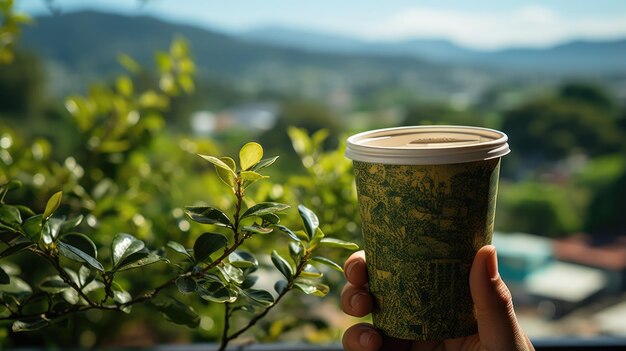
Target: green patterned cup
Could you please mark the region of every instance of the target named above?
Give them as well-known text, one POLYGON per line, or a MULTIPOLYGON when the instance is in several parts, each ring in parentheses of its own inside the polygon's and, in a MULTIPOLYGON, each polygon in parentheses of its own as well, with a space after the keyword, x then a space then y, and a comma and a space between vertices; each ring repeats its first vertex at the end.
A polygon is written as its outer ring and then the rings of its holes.
POLYGON ((360 133, 349 138, 345 155, 353 161, 358 195, 369 278, 369 287, 375 299, 373 322, 385 335, 402 339, 421 340, 440 340, 470 335, 477 332, 469 286, 469 273, 473 259, 478 249, 491 242, 493 228, 499 172, 500 158, 509 153, 506 134, 498 131, 482 128, 458 126, 421 126, 384 129, 360 133))

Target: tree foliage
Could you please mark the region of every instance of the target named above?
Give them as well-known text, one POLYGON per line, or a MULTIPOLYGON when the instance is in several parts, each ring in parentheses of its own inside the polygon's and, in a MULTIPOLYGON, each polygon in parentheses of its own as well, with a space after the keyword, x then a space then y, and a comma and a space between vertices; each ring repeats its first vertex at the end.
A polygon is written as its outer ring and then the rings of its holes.
POLYGON ((618 112, 613 103, 601 90, 587 85, 576 84, 563 86, 556 96, 531 100, 505 114, 502 128, 510 137, 510 145, 521 157, 538 159, 545 161, 553 161, 565 158, 577 152, 592 156, 615 152, 624 149, 624 139, 623 135, 617 126, 619 119, 618 112))
MULTIPOLYGON (((171 136, 164 127, 163 115, 175 95, 193 92, 194 83, 186 81, 194 71, 185 41, 175 40, 168 51, 157 55, 159 74, 158 88, 138 86, 134 77, 142 68, 127 55, 119 58, 130 74, 118 76, 112 85, 96 85, 85 95, 70 95, 65 104, 81 140, 72 154, 59 163, 52 156, 50 143, 44 139, 30 141, 5 127, 0 134, 0 234, 1 244, 0 296, 3 306, 0 317, 16 333, 63 325, 93 311, 132 313, 141 305, 164 314, 167 321, 197 329, 205 315, 216 321, 221 332, 210 334, 222 341, 222 348, 263 319, 288 292, 295 290, 324 297, 330 290, 323 278, 327 270, 341 270, 340 265, 324 255, 327 248, 357 249, 355 244, 326 236, 315 213, 304 206, 299 206, 300 222, 291 219, 281 224, 283 212, 290 207, 280 202, 254 199, 262 196, 250 196, 252 188, 268 181, 266 173, 279 157, 264 158, 264 149, 256 141, 243 145, 235 157, 214 156, 217 148, 209 141, 197 141, 185 136, 171 136), (272 289, 255 285, 258 277, 273 269, 262 264, 264 256, 270 257, 275 269, 282 277, 272 289), (216 171, 211 173, 199 164, 208 161, 216 171), (193 204, 183 208, 182 201, 193 204), (40 262, 34 271, 33 261, 40 262)), ((102 338, 111 329, 119 328, 112 323, 102 328, 102 338)))

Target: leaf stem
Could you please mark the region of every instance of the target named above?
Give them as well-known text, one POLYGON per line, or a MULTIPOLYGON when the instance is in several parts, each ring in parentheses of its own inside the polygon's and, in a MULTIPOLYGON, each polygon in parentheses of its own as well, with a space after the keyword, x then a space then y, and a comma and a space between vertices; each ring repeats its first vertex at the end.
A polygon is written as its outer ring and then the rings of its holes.
POLYGON ((51 262, 55 269, 59 274, 62 280, 67 284, 81 296, 90 306, 95 307, 99 305, 91 300, 73 280, 65 270, 61 267, 58 256, 50 254, 40 249, 35 247, 31 247, 30 250, 35 252, 35 253, 51 262))
MULTIPOLYGON (((243 327, 234 333, 226 337, 222 337, 222 344, 226 344, 239 336, 256 324, 260 320, 267 315, 272 308, 276 306, 279 302, 287 293, 293 289, 293 285, 295 281, 301 274, 308 261, 308 255, 301 259, 294 275, 289 279, 287 287, 280 292, 273 304, 268 306, 261 312, 254 317, 243 327)), ((221 351, 224 349, 219 349, 221 351)))
POLYGON ((224 324, 221 341, 220 344, 218 351, 224 351, 226 348, 230 339, 228 338, 228 334, 230 318, 230 305, 227 301, 224 304, 224 324))

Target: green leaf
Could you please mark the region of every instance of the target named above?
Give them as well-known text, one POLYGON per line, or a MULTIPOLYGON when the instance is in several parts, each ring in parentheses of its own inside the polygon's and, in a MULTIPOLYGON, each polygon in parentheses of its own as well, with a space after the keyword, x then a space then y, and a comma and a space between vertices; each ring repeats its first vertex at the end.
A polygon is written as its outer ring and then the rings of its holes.
POLYGON ((32 293, 32 290, 28 283, 18 277, 12 276, 10 280, 9 284, 0 285, 0 292, 12 295, 19 295, 28 294, 32 293))
POLYGON ((10 278, 8 274, 0 267, 0 285, 5 285, 10 283, 10 278))
POLYGON ((187 250, 183 245, 177 242, 173 241, 169 241, 166 245, 173 250, 179 253, 184 255, 189 258, 192 258, 191 254, 187 250))
POLYGON ((42 329, 50 325, 51 321, 40 317, 34 317, 15 321, 12 326, 12 331, 15 332, 33 331, 42 329))
POLYGON ((79 215, 79 216, 69 219, 65 221, 61 224, 60 233, 65 233, 75 228, 81 224, 83 219, 83 215, 79 215))
POLYGON ((60 228, 63 221, 57 218, 49 218, 43 225, 41 233, 43 242, 47 245, 49 245, 56 241, 58 236, 60 232, 60 228))
POLYGON ((196 262, 202 262, 208 259, 210 255, 219 250, 225 247, 228 241, 224 235, 217 233, 204 233, 195 241, 193 249, 196 262))
POLYGON ((309 264, 307 264, 304 269, 301 273, 300 276, 307 278, 319 278, 323 276, 323 273, 320 271, 315 267, 309 264))
POLYGON ((0 204, 0 230, 2 227, 6 227, 6 229, 17 231, 21 228, 22 221, 20 213, 18 208, 16 207, 4 204, 0 204))
POLYGON ((42 225, 42 220, 43 216, 40 214, 28 218, 22 225, 22 229, 30 241, 37 243, 41 238, 41 234, 43 226, 42 225))
POLYGON ((86 301, 80 296, 79 295, 76 290, 72 289, 66 289, 62 291, 62 293, 63 299, 67 302, 72 305, 82 305, 86 304, 86 301))
POLYGON ((100 271, 104 273, 104 267, 93 257, 81 250, 69 244, 60 241, 57 243, 60 254, 72 260, 79 262, 83 262, 100 271))
POLYGON ((227 165, 233 171, 230 172, 221 168, 216 167, 216 172, 219 178, 226 184, 232 187, 236 186, 236 175, 234 179, 232 173, 236 171, 236 163, 232 158, 228 157, 220 157, 219 159, 227 165))
POLYGON ((282 294, 288 286, 288 282, 284 280, 278 280, 274 285, 274 289, 278 294, 282 294))
POLYGON ((333 269, 343 273, 343 269, 340 265, 329 259, 324 257, 319 256, 315 256, 310 259, 312 260, 319 263, 323 264, 333 269))
POLYGON ((229 260, 230 264, 236 267, 244 269, 251 267, 258 267, 258 260, 251 254, 247 252, 243 251, 235 251, 229 255, 229 260))
POLYGON ((266 158, 268 159, 263 159, 253 166, 251 170, 254 171, 258 171, 262 169, 266 168, 272 165, 279 157, 280 156, 274 156, 276 157, 266 158))
POLYGON ((327 285, 317 282, 306 279, 299 279, 294 282, 294 286, 299 290, 307 294, 311 294, 322 297, 328 294, 330 289, 327 285))
POLYGON ((217 267, 222 274, 225 280, 229 282, 233 282, 237 284, 242 284, 244 280, 244 275, 243 271, 239 268, 227 263, 225 263, 217 267))
POLYGON ((273 230, 272 228, 262 227, 256 224, 255 224, 247 226, 243 226, 242 229, 249 232, 257 234, 268 234, 272 232, 273 230))
POLYGON ((95 244, 89 237, 84 234, 76 232, 71 232, 73 233, 68 233, 62 236, 60 240, 79 249, 92 257, 97 259, 97 248, 95 244))
POLYGON ((312 240, 310 242, 309 246, 309 250, 314 250, 319 245, 321 241, 325 236, 324 232, 319 228, 318 228, 314 235, 312 240))
POLYGON ((231 291, 221 282, 212 281, 208 283, 204 284, 198 286, 197 291, 198 294, 202 299, 218 303, 223 303, 227 302, 231 303, 236 301, 238 295, 232 291, 231 291))
POLYGON ((196 328, 200 322, 200 318, 190 306, 179 301, 172 297, 170 297, 169 301, 159 304, 154 304, 158 311, 165 315, 167 320, 176 324, 184 325, 190 328, 196 328))
POLYGON ((222 160, 212 156, 199 154, 200 157, 213 164, 215 167, 221 180, 226 184, 232 187, 236 186, 236 176, 235 172, 227 163, 222 160))
POLYGON ((141 67, 133 58, 126 54, 122 53, 119 53, 117 57, 119 63, 126 69, 130 72, 133 73, 138 73, 141 69, 141 67))
POLYGON ((56 210, 57 210, 61 203, 62 195, 62 191, 59 191, 51 196, 46 205, 43 217, 44 220, 48 220, 56 210))
POLYGON ((239 174, 241 179, 248 181, 252 181, 253 182, 258 180, 263 179, 269 178, 269 176, 265 176, 260 174, 253 171, 243 171, 239 174))
POLYGON ((239 152, 240 164, 242 171, 248 170, 253 166, 257 164, 262 159, 263 155, 263 149, 261 145, 255 142, 249 142, 242 147, 239 152))
MULTIPOLYGON (((124 305, 132 300, 132 298, 131 294, 120 287, 114 284, 113 287, 113 300, 120 305, 124 305)), ((130 313, 131 311, 131 306, 124 306, 120 309, 126 313, 130 313)))
POLYGON ((260 216, 264 221, 275 225, 279 223, 280 221, 280 217, 275 214, 271 213, 268 213, 268 214, 260 216))
POLYGON ((293 261, 297 264, 302 256, 304 249, 301 243, 302 242, 291 242, 288 244, 289 248, 290 255, 293 261))
POLYGON ((185 93, 190 94, 194 92, 195 88, 194 82, 190 75, 184 74, 186 75, 179 75, 177 80, 179 84, 185 93))
POLYGON ((356 244, 351 242, 343 241, 338 239, 325 237, 320 240, 320 242, 319 246, 323 247, 344 248, 342 249, 353 250, 358 250, 359 246, 356 244))
POLYGON ((145 243, 131 235, 126 233, 118 233, 114 238, 112 244, 112 254, 113 266, 116 267, 129 256, 140 251, 145 247, 145 243))
POLYGON ((132 96, 133 92, 133 83, 131 79, 127 76, 119 76, 116 80, 115 84, 117 92, 123 96, 128 97, 132 96))
POLYGON ((308 295, 311 294, 312 294, 317 290, 314 284, 304 283, 303 282, 297 281, 298 282, 294 282, 294 287, 295 287, 299 290, 308 295))
POLYGON ((30 242, 21 242, 9 247, 0 253, 0 258, 8 257, 9 256, 13 254, 21 251, 31 246, 35 245, 34 243, 30 242))
POLYGON ((141 267, 153 264, 165 260, 157 254, 150 252, 138 252, 129 256, 123 261, 119 264, 118 271, 124 271, 141 267))
POLYGON ((52 276, 45 279, 40 283, 40 289, 44 291, 52 294, 56 294, 61 292, 70 287, 60 276, 56 275, 57 276, 52 276))
POLYGON ((330 289, 330 288, 328 285, 320 283, 317 283, 316 287, 316 291, 313 294, 319 297, 324 297, 329 293, 330 289))
POLYGON ((181 276, 177 278, 175 282, 178 289, 181 293, 186 294, 196 291, 197 285, 196 281, 191 277, 187 277, 181 276))
POLYGON ((220 210, 213 207, 207 206, 186 206, 185 209, 185 214, 192 220, 199 223, 208 224, 213 224, 219 226, 228 227, 232 227, 232 224, 230 220, 227 215, 220 210))
POLYGON ((131 144, 129 140, 107 140, 102 142, 98 148, 99 151, 103 153, 116 153, 123 152, 131 148, 131 144))
POLYGON ((18 180, 13 179, 8 182, 4 184, 0 185, 0 191, 4 190, 9 191, 21 188, 23 185, 23 183, 22 182, 18 180))
POLYGON ((240 287, 243 289, 248 289, 252 287, 257 281, 258 280, 258 276, 253 275, 249 275, 247 276, 246 276, 243 282, 240 287))
POLYGON ((279 229, 279 231, 286 234, 294 240, 298 242, 300 241, 300 238, 290 229, 283 225, 274 225, 275 228, 279 229))
POLYGON ((14 205, 14 207, 18 208, 22 216, 22 218, 27 217, 31 217, 36 215, 29 207, 22 205, 14 205))
POLYGON ((315 213, 303 205, 298 206, 299 213, 303 221, 305 229, 307 233, 310 240, 314 238, 319 226, 319 220, 315 213))
POLYGON ((254 216, 262 216, 271 213, 275 213, 289 208, 289 206, 285 204, 272 202, 263 202, 255 205, 247 209, 241 217, 244 218, 254 216))
POLYGON ((267 291, 259 289, 243 289, 242 291, 244 295, 248 297, 252 300, 263 305, 268 306, 274 304, 274 299, 272 295, 267 291))
POLYGON ((289 280, 293 276, 293 272, 292 268, 288 262, 283 258, 274 250, 271 255, 271 259, 273 263, 280 272, 289 280))
POLYGON ((230 157, 220 157, 219 160, 220 160, 226 164, 232 171, 236 172, 237 168, 236 169, 236 164, 235 160, 230 157))
POLYGON ((88 268, 89 267, 82 265, 79 269, 78 276, 79 282, 79 286, 81 287, 85 287, 95 279, 95 274, 93 274, 92 270, 88 268))
POLYGON ((123 304, 127 303, 132 300, 132 298, 131 294, 126 291, 122 289, 117 288, 113 288, 113 294, 114 301, 118 303, 119 304, 123 304))

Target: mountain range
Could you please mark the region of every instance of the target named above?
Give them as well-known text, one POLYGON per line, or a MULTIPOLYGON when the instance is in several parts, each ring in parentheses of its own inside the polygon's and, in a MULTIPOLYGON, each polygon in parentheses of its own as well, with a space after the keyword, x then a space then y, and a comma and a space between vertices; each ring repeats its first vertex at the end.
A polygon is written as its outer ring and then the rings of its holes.
POLYGON ((475 85, 504 76, 533 77, 572 75, 593 76, 626 73, 626 40, 595 42, 576 41, 545 49, 510 49, 493 52, 482 52, 462 47, 445 40, 413 40, 394 42, 366 42, 351 38, 278 27, 266 27, 240 33, 229 33, 182 24, 177 24, 146 16, 130 16, 89 11, 81 11, 64 14, 38 17, 35 24, 24 28, 20 44, 24 49, 36 52, 53 72, 51 76, 61 91, 85 85, 86 81, 120 72, 116 58, 118 53, 127 53, 141 63, 149 65, 156 50, 165 50, 174 36, 182 36, 190 42, 200 75, 226 78, 258 90, 266 88, 288 91, 322 92, 336 85, 365 89, 372 85, 402 86, 427 94, 438 94, 467 88, 476 89, 475 85), (462 77, 473 76, 472 82, 462 77))
POLYGON ((335 52, 355 54, 376 54, 386 56, 411 56, 444 63, 494 66, 516 70, 530 70, 549 71, 562 73, 583 72, 599 73, 604 72, 626 71, 626 39, 597 41, 576 40, 545 48, 509 48, 492 51, 482 51, 461 46, 445 39, 415 39, 400 41, 365 41, 348 37, 275 26, 265 26, 240 33, 239 37, 253 42, 318 52, 335 52))

